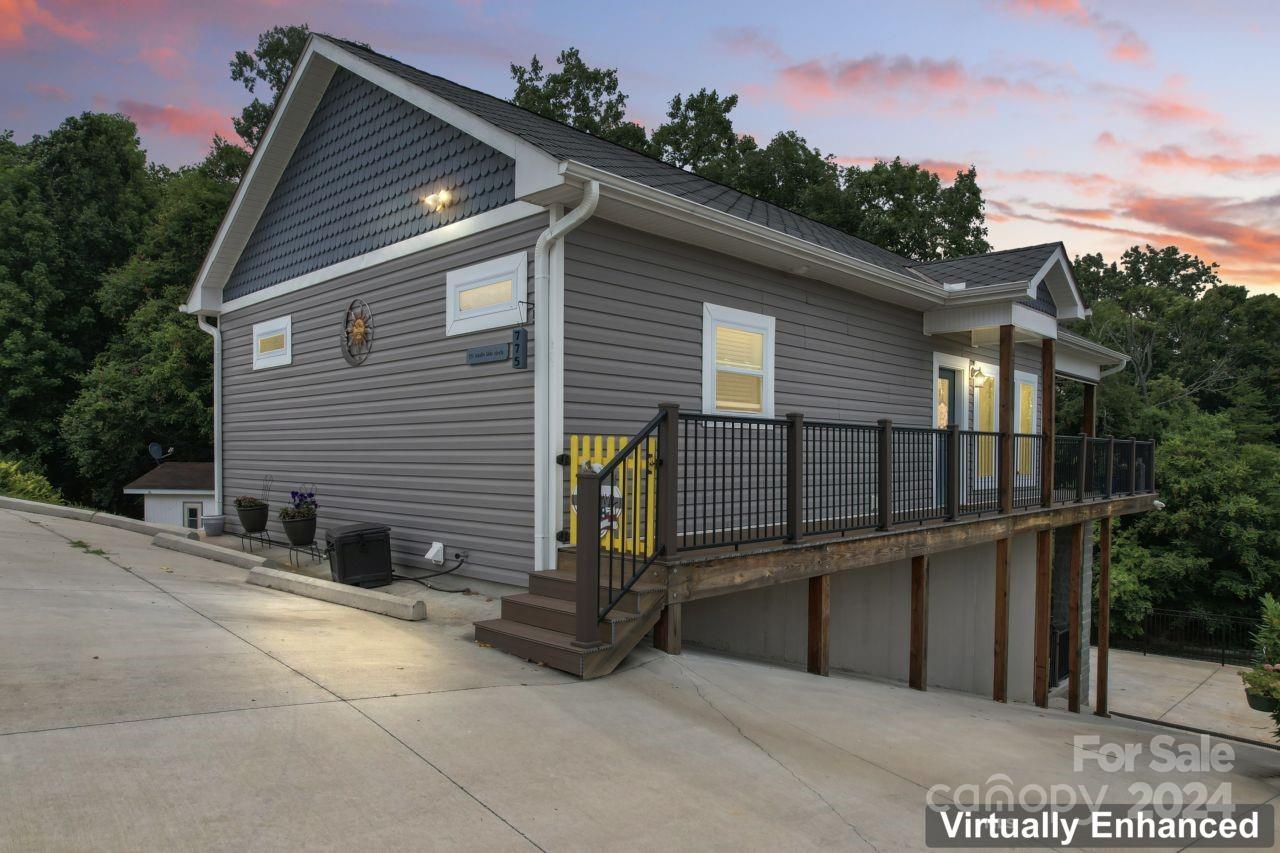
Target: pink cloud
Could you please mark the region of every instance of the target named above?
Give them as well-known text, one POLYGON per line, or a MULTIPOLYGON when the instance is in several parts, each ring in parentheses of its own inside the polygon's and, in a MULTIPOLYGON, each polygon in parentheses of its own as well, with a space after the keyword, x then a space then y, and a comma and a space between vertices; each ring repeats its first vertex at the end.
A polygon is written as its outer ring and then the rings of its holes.
POLYGON ((32 83, 27 86, 27 91, 47 100, 66 101, 70 100, 72 96, 68 90, 53 84, 47 83, 32 83))
POLYGON ((1140 160, 1144 165, 1174 171, 1193 171, 1226 175, 1259 175, 1280 173, 1280 154, 1259 154, 1239 156, 1220 154, 1194 154, 1177 145, 1166 145, 1157 149, 1145 151, 1140 154, 1140 160))
POLYGON ((209 139, 216 133, 229 136, 232 130, 229 118, 219 110, 209 107, 184 108, 169 104, 164 106, 125 99, 118 102, 117 107, 121 112, 131 117, 142 129, 162 132, 177 136, 188 136, 209 139))
POLYGON ((165 46, 143 48, 138 52, 137 59, 144 63, 158 75, 171 79, 182 77, 190 67, 190 62, 187 57, 174 48, 165 46))
POLYGON ((1147 45, 1130 26, 1087 9, 1077 0, 1005 0, 1005 7, 1014 13, 1025 16, 1039 16, 1053 19, 1071 26, 1091 31, 1109 45, 1109 55, 1117 61, 1133 63, 1146 62, 1151 56, 1147 45))
POLYGON ((776 62, 784 62, 787 58, 775 40, 758 29, 750 27, 736 27, 718 30, 714 35, 715 41, 730 52, 735 54, 753 57, 764 57, 776 62))
POLYGON ((29 29, 40 29, 59 37, 82 43, 92 40, 94 34, 81 23, 68 21, 53 14, 35 0, 0 0, 0 46, 25 46, 29 29))
MULTIPOLYGON (((926 158, 918 160, 910 160, 904 157, 904 162, 913 163, 945 180, 952 180, 958 172, 965 172, 970 168, 970 164, 958 161, 942 160, 926 158)), ((833 159, 842 166, 856 166, 865 167, 873 165, 877 161, 892 161, 893 157, 883 156, 838 156, 833 159)))
POLYGON ((1095 144, 1100 147, 1107 148, 1112 148, 1119 147, 1119 143, 1116 137, 1109 131, 1104 131, 1099 134, 1095 140, 1095 144))

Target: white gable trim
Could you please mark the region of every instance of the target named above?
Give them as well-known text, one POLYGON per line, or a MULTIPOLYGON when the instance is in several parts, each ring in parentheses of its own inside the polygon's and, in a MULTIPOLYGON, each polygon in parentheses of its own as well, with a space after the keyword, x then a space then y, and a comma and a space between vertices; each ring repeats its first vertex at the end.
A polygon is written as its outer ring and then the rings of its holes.
POLYGON ((1055 269, 1061 270, 1063 281, 1051 277, 1047 283, 1057 308, 1057 318, 1061 320, 1083 319, 1086 315, 1086 309, 1071 268, 1062 246, 1058 246, 1036 274, 1028 281, 1027 294, 1030 298, 1035 299, 1039 284, 1055 269))
POLYGON ((515 160, 515 193, 518 198, 563 183, 556 160, 527 142, 357 56, 335 43, 313 35, 309 40, 235 195, 182 309, 190 313, 218 315, 223 309, 222 291, 236 263, 329 82, 338 66, 366 79, 515 160))

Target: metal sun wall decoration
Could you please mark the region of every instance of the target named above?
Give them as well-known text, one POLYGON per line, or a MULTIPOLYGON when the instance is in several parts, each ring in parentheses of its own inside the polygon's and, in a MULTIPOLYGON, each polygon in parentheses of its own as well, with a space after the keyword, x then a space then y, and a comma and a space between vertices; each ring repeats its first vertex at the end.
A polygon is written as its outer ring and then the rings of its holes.
POLYGON ((344 318, 341 339, 342 354, 348 363, 354 366, 361 364, 366 360, 372 348, 374 336, 374 324, 372 312, 365 300, 356 298, 349 305, 344 318))

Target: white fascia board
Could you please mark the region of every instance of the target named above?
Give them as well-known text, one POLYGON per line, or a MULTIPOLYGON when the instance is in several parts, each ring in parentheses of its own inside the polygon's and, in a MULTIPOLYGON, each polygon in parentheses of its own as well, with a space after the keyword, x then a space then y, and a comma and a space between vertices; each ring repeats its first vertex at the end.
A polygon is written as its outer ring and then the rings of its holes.
POLYGON ((158 495, 168 495, 175 496, 179 495, 196 497, 197 496, 211 498, 216 494, 213 490, 185 489, 138 489, 126 488, 122 490, 123 494, 158 495))
POLYGON ((545 213, 545 209, 523 201, 516 201, 501 207, 457 221, 433 230, 293 278, 229 301, 223 305, 221 311, 224 315, 383 263, 532 216, 545 213))
POLYGON ((1058 339, 1058 350, 1068 352, 1091 360, 1100 365, 1109 365, 1128 364, 1129 356, 1066 330, 1061 330, 1058 339))
POLYGON ((1027 295, 1028 289, 1026 282, 1017 281, 976 287, 953 291, 947 291, 945 297, 945 305, 950 306, 956 306, 977 305, 987 303, 1006 303, 1027 295))
POLYGON ((1056 306, 1058 319, 1063 320, 1083 319, 1087 313, 1082 296, 1075 281, 1071 266, 1066 257, 1063 247, 1059 245, 1034 276, 1027 282, 1027 295, 1034 299, 1039 285, 1055 268, 1061 270, 1064 285, 1054 279, 1049 279, 1048 284, 1056 306))
POLYGON ((1056 318, 1025 305, 1019 304, 1013 304, 1011 313, 1013 326, 1018 329, 1030 332, 1043 339, 1056 339, 1058 335, 1058 324, 1056 318))
POLYGON ((560 166, 565 175, 583 181, 593 180, 601 183, 602 195, 662 214, 668 218, 715 230, 721 233, 788 256, 792 271, 811 265, 819 265, 843 274, 852 276, 910 297, 916 303, 939 305, 944 302, 944 293, 940 285, 921 277, 895 272, 822 247, 767 227, 575 161, 567 161, 560 166))
POLYGON ((357 56, 337 44, 313 35, 309 40, 262 139, 253 156, 183 308, 186 313, 215 314, 227 309, 221 302, 222 289, 270 197, 337 66, 349 70, 515 160, 515 195, 520 198, 562 183, 558 161, 516 135, 500 129, 477 116, 357 56))
POLYGON ((1057 322, 1053 317, 1024 305, 1003 301, 954 306, 923 312, 923 328, 926 335, 966 333, 1008 325, 1039 338, 1056 339, 1058 335, 1057 322))

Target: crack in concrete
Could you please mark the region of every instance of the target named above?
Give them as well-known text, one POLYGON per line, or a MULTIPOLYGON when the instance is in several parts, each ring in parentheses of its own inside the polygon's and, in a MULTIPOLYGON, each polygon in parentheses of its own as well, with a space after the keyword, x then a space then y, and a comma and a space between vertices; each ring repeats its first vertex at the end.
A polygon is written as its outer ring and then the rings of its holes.
POLYGON ((1211 679, 1217 674, 1218 670, 1212 670, 1205 678, 1182 697, 1162 713, 1157 719, 1163 720, 1171 712, 1207 683, 1211 679))
POLYGON ((878 848, 816 788, 803 779, 791 768, 758 741, 747 734, 742 727, 719 707, 705 694, 697 679, 704 677, 695 673, 682 662, 677 660, 677 664, 685 674, 700 699, 735 729, 738 735, 748 742, 790 775, 794 779, 816 797, 865 844, 878 853, 878 848))

